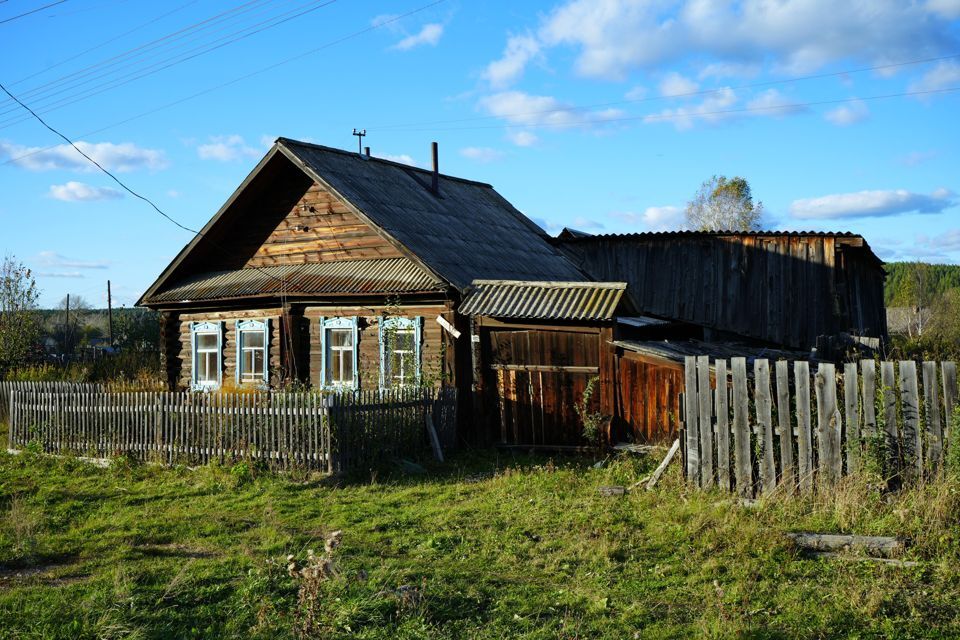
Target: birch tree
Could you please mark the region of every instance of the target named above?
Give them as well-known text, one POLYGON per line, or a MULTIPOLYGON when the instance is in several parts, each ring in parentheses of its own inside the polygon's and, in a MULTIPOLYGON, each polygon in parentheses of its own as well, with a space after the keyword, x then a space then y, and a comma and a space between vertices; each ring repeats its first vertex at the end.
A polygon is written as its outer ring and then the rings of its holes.
POLYGON ((690 229, 705 231, 746 231, 758 229, 761 225, 763 214, 763 204, 759 201, 754 203, 750 186, 746 179, 739 177, 729 178, 716 175, 703 183, 693 199, 686 206, 686 221, 690 229))
POLYGON ((24 364, 30 360, 38 347, 41 335, 41 318, 36 305, 39 293, 35 280, 30 270, 11 256, 6 256, 0 268, 0 374, 14 367, 24 364))

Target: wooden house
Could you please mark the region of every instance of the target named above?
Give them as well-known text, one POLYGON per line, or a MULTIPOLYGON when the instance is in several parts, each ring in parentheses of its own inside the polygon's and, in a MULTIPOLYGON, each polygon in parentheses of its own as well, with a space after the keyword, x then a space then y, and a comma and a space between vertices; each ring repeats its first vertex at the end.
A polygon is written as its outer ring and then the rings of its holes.
POLYGON ((462 435, 478 442, 550 447, 583 445, 583 410, 604 417, 607 440, 661 438, 676 428, 679 354, 724 349, 809 351, 821 337, 837 334, 882 337, 882 267, 861 237, 847 234, 641 234, 634 236, 596 236, 568 231, 553 239, 488 185, 439 173, 435 145, 432 171, 281 137, 201 231, 168 266, 138 302, 160 312, 163 367, 171 386, 201 390, 227 386, 269 386, 291 382, 338 390, 448 384, 458 388, 462 435))

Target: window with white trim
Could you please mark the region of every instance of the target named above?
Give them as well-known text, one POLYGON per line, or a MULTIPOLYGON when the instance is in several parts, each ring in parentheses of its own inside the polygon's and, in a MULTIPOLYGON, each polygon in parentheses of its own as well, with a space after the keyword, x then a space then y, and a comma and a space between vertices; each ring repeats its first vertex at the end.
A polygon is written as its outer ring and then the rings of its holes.
POLYGON ((321 318, 322 344, 323 360, 321 370, 321 383, 324 387, 347 388, 357 388, 357 350, 358 334, 356 317, 335 317, 331 318, 321 318))
POLYGON ((214 388, 220 386, 222 369, 222 324, 218 322, 195 322, 190 325, 193 351, 192 388, 199 390, 214 388))
POLYGON ((269 320, 238 320, 236 324, 237 338, 237 382, 241 384, 246 383, 268 383, 269 351, 269 320))
POLYGON ((382 319, 380 325, 380 349, 381 353, 380 384, 381 388, 392 388, 416 386, 420 383, 421 371, 420 353, 421 349, 422 318, 391 317, 382 319))

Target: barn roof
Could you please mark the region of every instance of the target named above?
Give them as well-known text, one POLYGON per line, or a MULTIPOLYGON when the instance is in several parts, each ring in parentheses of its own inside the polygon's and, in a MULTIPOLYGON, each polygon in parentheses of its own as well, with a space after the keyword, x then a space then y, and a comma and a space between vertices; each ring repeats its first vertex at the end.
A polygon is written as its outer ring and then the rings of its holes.
POLYGON ((252 268, 196 274, 175 283, 149 298, 151 303, 189 302, 271 295, 284 295, 292 297, 315 294, 388 294, 443 291, 447 286, 406 258, 390 258, 342 262, 331 262, 252 268))
POLYGON ((555 320, 612 320, 626 288, 626 283, 618 282, 543 282, 488 280, 474 280, 472 288, 463 301, 460 312, 465 315, 526 319, 555 320))
MULTIPOLYGON (((425 273, 462 291, 475 279, 557 280, 582 281, 589 279, 553 244, 546 233, 514 207, 488 184, 440 174, 437 194, 431 188, 432 172, 404 164, 280 137, 269 152, 220 210, 182 251, 141 298, 140 303, 152 304, 168 297, 167 291, 185 278, 196 275, 186 267, 179 269, 194 248, 216 227, 221 218, 263 169, 277 158, 283 158, 344 201, 359 218, 371 226, 425 273)), ((220 272, 207 272, 202 278, 221 278, 220 272)), ((237 278, 252 278, 249 274, 237 278)))

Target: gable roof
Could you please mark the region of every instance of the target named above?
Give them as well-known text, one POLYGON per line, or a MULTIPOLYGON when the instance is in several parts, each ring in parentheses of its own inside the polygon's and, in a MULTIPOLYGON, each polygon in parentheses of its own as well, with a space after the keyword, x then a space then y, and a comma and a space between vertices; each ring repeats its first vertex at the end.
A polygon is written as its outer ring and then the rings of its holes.
POLYGON ((180 253, 137 303, 154 303, 158 295, 194 273, 178 273, 178 268, 190 253, 216 225, 245 189, 273 158, 283 157, 349 206, 357 216, 400 250, 403 255, 429 275, 465 292, 474 279, 553 280, 583 281, 589 280, 550 240, 548 235, 487 184, 439 174, 439 196, 430 189, 432 172, 403 164, 280 137, 253 171, 202 230, 180 253))

